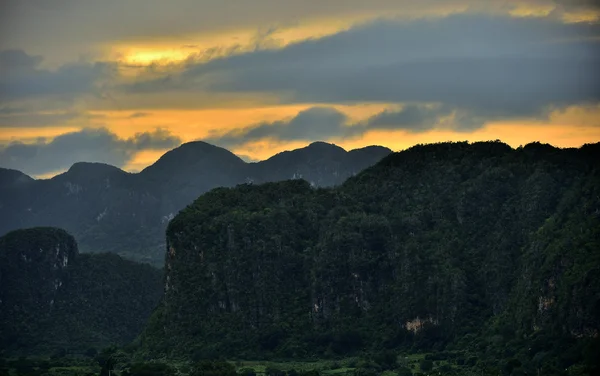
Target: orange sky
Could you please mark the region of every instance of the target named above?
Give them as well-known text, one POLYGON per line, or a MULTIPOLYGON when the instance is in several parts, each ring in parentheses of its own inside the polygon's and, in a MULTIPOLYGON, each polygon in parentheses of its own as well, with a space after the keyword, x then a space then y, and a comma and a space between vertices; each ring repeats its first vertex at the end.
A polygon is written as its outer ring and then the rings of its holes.
MULTIPOLYGON (((561 147, 578 147, 586 143, 600 142, 600 128, 597 123, 600 118, 600 105, 592 108, 572 107, 566 111, 554 113, 548 121, 524 120, 509 122, 492 122, 480 129, 471 132, 444 130, 434 130, 417 133, 402 131, 378 131, 370 132, 357 139, 331 141, 348 150, 369 145, 384 145, 393 150, 402 150, 419 143, 430 143, 444 141, 482 141, 499 139, 514 147, 537 141, 561 147)), ((114 119, 107 123, 110 130, 123 138, 132 137, 135 133, 158 126, 169 130, 185 142, 204 138, 212 131, 224 132, 248 124, 258 123, 263 121, 270 122, 291 117, 309 105, 230 109, 215 109, 184 111, 165 110, 149 112, 147 117, 130 119, 115 112, 104 113, 114 119)), ((281 142, 265 140, 231 149, 237 154, 248 156, 257 160, 263 160, 279 152, 305 146, 307 141, 281 142)), ((361 120, 375 114, 392 105, 387 104, 371 104, 354 106, 336 106, 355 120, 361 120)), ((133 171, 138 171, 157 160, 166 150, 141 151, 123 168, 133 171)))
MULTIPOLYGON (((407 104, 401 101, 299 101, 285 91, 239 91, 191 90, 185 86, 187 79, 210 89, 213 79, 218 85, 226 74, 216 68, 214 73, 183 79, 179 88, 144 92, 124 91, 119 87, 155 79, 169 83, 195 64, 223 60, 226 64, 231 56, 268 50, 280 51, 299 42, 335 36, 374 20, 442 19, 450 14, 502 14, 509 17, 528 19, 558 19, 557 23, 585 23, 598 25, 598 7, 569 7, 553 1, 537 0, 525 3, 516 1, 480 2, 467 0, 443 1, 427 0, 422 3, 377 0, 371 8, 354 1, 340 4, 339 10, 309 2, 297 7, 296 14, 285 11, 265 0, 261 0, 256 7, 274 8, 271 14, 247 8, 248 18, 237 20, 238 14, 229 14, 216 3, 208 5, 215 17, 224 17, 220 23, 203 12, 197 25, 182 12, 170 14, 158 5, 149 11, 155 28, 150 30, 137 13, 125 6, 118 17, 122 21, 131 16, 131 25, 123 22, 113 27, 95 29, 94 9, 73 9, 70 17, 27 10, 18 22, 6 19, 11 37, 0 40, 0 50, 17 49, 24 51, 38 66, 30 72, 43 79, 42 71, 58 74, 70 64, 94 64, 101 61, 114 71, 93 82, 90 88, 103 88, 97 93, 78 92, 74 96, 37 94, 29 98, 0 99, 0 166, 13 167, 13 157, 1 151, 11 142, 49 144, 54 137, 86 129, 105 128, 119 141, 133 140, 141 133, 161 129, 184 142, 222 135, 233 130, 249 129, 261 124, 289 122, 302 111, 318 106, 334 108, 346 117, 348 125, 364 122, 382 112, 400 110, 407 104), (49 115, 73 111, 73 116, 50 122, 32 115, 49 115), (27 30, 26 25, 39 25, 39 30, 27 30), (40 43, 47 35, 48 43, 40 43)), ((440 126, 420 131, 385 128, 369 130, 353 138, 335 136, 325 140, 349 149, 375 144, 399 151, 421 142, 501 140, 514 147, 536 140, 563 147, 575 147, 600 140, 600 106, 596 100, 556 107, 548 116, 493 117, 471 130, 440 126)), ((260 161, 280 151, 304 146, 315 139, 304 140, 266 137, 229 147, 233 152, 260 161)), ((139 171, 170 149, 158 147, 133 151, 120 167, 130 171, 139 171)), ((33 175, 48 177, 66 167, 62 167, 33 175)), ((472 52, 466 42, 457 42, 457 50, 472 52)))

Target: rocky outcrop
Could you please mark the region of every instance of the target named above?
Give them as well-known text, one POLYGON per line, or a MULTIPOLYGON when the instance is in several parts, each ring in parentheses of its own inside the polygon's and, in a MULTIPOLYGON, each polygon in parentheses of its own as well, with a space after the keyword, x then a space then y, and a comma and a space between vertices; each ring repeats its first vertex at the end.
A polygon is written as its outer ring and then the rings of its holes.
POLYGON ((150 267, 123 260, 118 255, 98 254, 79 254, 75 238, 63 230, 54 228, 33 228, 12 232, 0 238, 0 349, 8 355, 27 354, 50 354, 59 348, 81 353, 91 347, 99 348, 111 344, 129 342, 137 335, 161 296, 161 272, 150 267))

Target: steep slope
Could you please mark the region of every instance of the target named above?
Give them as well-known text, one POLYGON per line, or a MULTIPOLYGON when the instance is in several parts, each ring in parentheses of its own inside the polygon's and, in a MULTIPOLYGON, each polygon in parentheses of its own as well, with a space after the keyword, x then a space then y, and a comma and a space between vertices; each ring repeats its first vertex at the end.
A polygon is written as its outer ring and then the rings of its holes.
MULTIPOLYGON (((561 346, 598 338, 599 143, 578 149, 557 149, 547 145, 531 144, 515 150, 499 142, 453 143, 418 146, 389 156, 336 189, 311 189, 309 183, 297 181, 214 190, 202 196, 169 223, 164 299, 141 339, 143 350, 174 355, 249 357, 274 355, 284 357, 343 355, 386 348, 412 348, 426 351, 445 349, 445 345, 472 347, 474 352, 492 351, 497 343, 519 339, 525 342, 533 334, 551 332, 555 354, 563 353, 561 346), (487 328, 502 342, 472 341, 487 328)), ((523 362, 534 357, 523 344, 523 362)), ((583 362, 580 356, 565 362, 583 362)))
POLYGON ((353 166, 347 166, 346 162, 348 154, 345 150, 335 145, 322 142, 315 142, 304 148, 282 152, 260 163, 253 164, 252 178, 255 183, 260 183, 293 179, 304 179, 317 186, 330 186, 342 183, 346 178, 356 171, 347 171, 353 166))
POLYGON ((378 147, 375 152, 356 157, 354 151, 348 152, 334 145, 318 143, 302 149, 277 155, 267 161, 251 164, 246 163, 229 151, 203 142, 190 142, 166 153, 155 163, 137 174, 130 174, 112 166, 96 163, 77 163, 68 171, 49 180, 32 180, 17 171, 0 169, 0 234, 16 229, 37 226, 57 226, 65 229, 74 235, 84 252, 114 252, 128 258, 161 266, 164 259, 164 232, 169 221, 179 211, 203 193, 211 189, 223 186, 228 187, 248 181, 262 182, 275 181, 301 176, 316 184, 325 186, 340 184, 348 177, 365 167, 375 163, 391 151, 378 147))
POLYGON ((50 354, 60 348, 81 353, 91 347, 101 348, 110 344, 124 344, 132 340, 139 332, 161 297, 161 273, 156 269, 124 260, 117 255, 105 254, 79 254, 74 238, 63 230, 52 228, 35 228, 11 232, 0 239, 0 349, 8 355, 25 354, 50 354))
POLYGON ((34 179, 23 173, 19 171, 10 169, 6 169, 0 168, 0 189, 12 186, 26 183, 34 180, 34 179))
POLYGON ((228 150, 199 141, 184 144, 177 148, 166 153, 157 162, 141 171, 136 177, 141 185, 152 191, 158 199, 161 212, 171 217, 201 194, 213 188, 223 186, 232 186, 243 181, 245 176, 246 163, 228 150))

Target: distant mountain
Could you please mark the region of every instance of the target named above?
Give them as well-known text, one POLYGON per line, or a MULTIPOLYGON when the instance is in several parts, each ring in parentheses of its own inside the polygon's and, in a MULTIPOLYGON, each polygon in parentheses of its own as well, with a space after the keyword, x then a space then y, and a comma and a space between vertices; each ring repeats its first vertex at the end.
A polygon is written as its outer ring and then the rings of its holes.
POLYGON ((99 163, 76 163, 66 172, 48 180, 35 180, 17 171, 0 169, 0 235, 15 229, 39 226, 52 226, 64 228, 75 236, 83 252, 114 252, 128 258, 162 266, 164 259, 164 232, 169 221, 183 208, 204 193, 216 187, 230 187, 245 183, 259 183, 301 178, 317 186, 339 185, 349 177, 374 164, 390 153, 389 148, 371 147, 349 151, 328 143, 318 142, 301 149, 280 153, 263 162, 247 163, 228 150, 203 142, 190 142, 166 153, 154 164, 135 174, 125 172, 113 166, 99 163))
POLYGON ((126 344, 137 336, 162 295, 162 273, 157 269, 125 260, 115 254, 79 254, 75 239, 63 230, 52 228, 34 228, 11 232, 0 238, 0 354, 11 355, 51 354, 62 349, 82 353, 91 347, 99 349, 112 344, 126 344))
POLYGON ((10 169, 6 169, 0 168, 0 189, 5 188, 12 187, 27 183, 34 180, 34 179, 27 175, 19 171, 10 169))
MULTIPOLYGON (((440 359, 460 356, 479 366, 478 374, 560 375, 568 367, 575 374, 598 374, 600 336, 600 144, 586 145, 579 149, 559 149, 537 143, 514 149, 500 142, 423 144, 391 155, 336 188, 316 189, 301 180, 211 190, 181 212, 168 224, 165 295, 139 342, 141 353, 172 356, 298 359, 354 356, 392 351, 393 360, 401 352, 439 353, 440 359)), ((327 148, 328 161, 343 157, 342 150, 327 148)), ((303 150, 282 155, 291 161, 302 161, 303 150)))
POLYGON ((262 162, 252 164, 250 169, 252 178, 258 183, 278 181, 293 179, 305 179, 312 185, 323 187, 338 185, 348 178, 377 162, 390 153, 389 149, 378 146, 352 150, 348 153, 342 147, 322 142, 315 142, 304 148, 282 152, 262 162))

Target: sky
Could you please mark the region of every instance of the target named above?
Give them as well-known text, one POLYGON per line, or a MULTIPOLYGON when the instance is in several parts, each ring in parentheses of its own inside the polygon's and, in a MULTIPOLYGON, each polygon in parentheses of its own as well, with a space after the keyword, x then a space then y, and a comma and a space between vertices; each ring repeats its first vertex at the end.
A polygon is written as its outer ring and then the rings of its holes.
POLYGON ((0 167, 16 169, 42 179, 61 173, 78 161, 105 162, 135 173, 155 161, 165 152, 187 141, 202 140, 228 149, 249 161, 263 160, 279 152, 305 146, 312 141, 327 141, 349 149, 378 144, 397 150, 430 142, 500 140, 514 147, 537 141, 561 147, 574 147, 600 141, 600 2, 595 0, 177 0, 0 0, 0 167))

